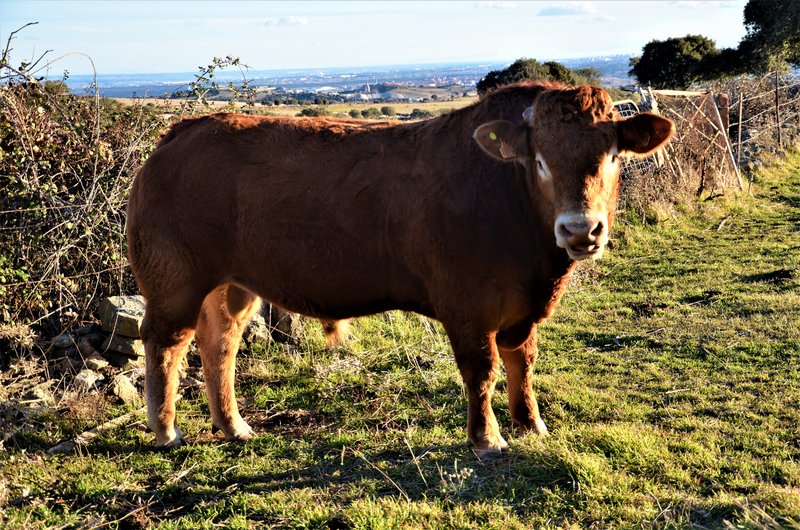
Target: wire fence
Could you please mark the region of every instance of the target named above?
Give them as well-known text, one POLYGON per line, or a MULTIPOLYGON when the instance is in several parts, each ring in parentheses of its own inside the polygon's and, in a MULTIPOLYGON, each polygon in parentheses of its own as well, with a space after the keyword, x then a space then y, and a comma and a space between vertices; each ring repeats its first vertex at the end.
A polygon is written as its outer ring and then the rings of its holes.
POLYGON ((638 103, 631 100, 614 102, 621 117, 628 117, 643 111, 652 111, 672 119, 676 126, 676 135, 667 147, 656 155, 643 159, 627 159, 622 170, 622 207, 641 207, 664 200, 678 200, 687 196, 716 196, 733 189, 743 189, 752 169, 758 166, 764 151, 776 153, 795 146, 800 138, 800 80, 792 77, 777 78, 774 74, 760 78, 745 78, 718 84, 706 92, 640 90, 638 103))

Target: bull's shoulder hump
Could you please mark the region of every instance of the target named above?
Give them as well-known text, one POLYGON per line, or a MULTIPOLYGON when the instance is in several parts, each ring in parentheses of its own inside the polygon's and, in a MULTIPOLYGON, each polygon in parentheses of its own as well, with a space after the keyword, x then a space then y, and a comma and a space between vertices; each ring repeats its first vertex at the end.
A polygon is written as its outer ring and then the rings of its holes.
POLYGON ((223 129, 232 130, 239 130, 257 127, 272 123, 278 124, 285 120, 280 118, 252 116, 229 113, 216 113, 204 116, 183 118, 172 123, 169 129, 162 137, 159 146, 167 144, 180 137, 184 137, 188 134, 194 134, 223 129))

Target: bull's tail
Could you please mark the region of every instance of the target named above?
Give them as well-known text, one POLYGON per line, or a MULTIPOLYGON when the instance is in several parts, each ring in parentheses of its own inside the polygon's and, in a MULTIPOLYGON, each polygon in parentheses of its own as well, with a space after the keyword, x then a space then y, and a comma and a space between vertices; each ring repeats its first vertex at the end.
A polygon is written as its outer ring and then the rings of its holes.
POLYGON ((345 345, 350 336, 350 321, 345 319, 346 320, 321 320, 326 337, 326 341, 329 348, 339 347, 345 345))

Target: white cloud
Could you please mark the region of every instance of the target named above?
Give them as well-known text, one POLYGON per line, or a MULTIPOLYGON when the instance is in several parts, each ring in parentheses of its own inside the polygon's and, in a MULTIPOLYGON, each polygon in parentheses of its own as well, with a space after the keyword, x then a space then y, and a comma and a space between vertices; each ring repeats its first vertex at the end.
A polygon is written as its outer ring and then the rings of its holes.
POLYGON ((171 25, 193 26, 206 27, 219 27, 221 23, 229 26, 248 27, 288 27, 307 26, 309 23, 309 18, 305 16, 289 16, 285 17, 259 17, 247 18, 239 17, 205 18, 169 19, 159 21, 160 24, 171 25))
POLYGON ((596 15, 599 11, 592 1, 579 1, 577 2, 561 2, 545 7, 539 11, 538 16, 571 16, 592 15, 596 15))
POLYGON ((736 0, 678 0, 673 3, 679 7, 692 9, 700 7, 715 7, 728 8, 739 7, 740 2, 736 0))
POLYGON ((516 2, 508 1, 482 1, 477 4, 477 7, 484 9, 499 9, 503 10, 512 9, 516 9, 518 6, 516 2))
POLYGON ((309 22, 308 17, 302 16, 289 16, 279 19, 275 19, 274 18, 275 22, 268 22, 264 25, 273 26, 306 26, 309 22))

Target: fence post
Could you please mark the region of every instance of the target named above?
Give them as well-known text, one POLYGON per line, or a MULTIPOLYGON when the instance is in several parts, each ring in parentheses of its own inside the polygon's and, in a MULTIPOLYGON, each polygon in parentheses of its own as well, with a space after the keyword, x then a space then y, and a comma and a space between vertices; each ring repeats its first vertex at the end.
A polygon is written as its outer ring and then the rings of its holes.
POLYGON ((742 123, 743 101, 743 94, 744 93, 740 92, 739 108, 738 117, 738 130, 737 153, 737 167, 741 166, 742 135, 742 123))
MULTIPOLYGON (((730 157, 730 159, 734 169, 740 190, 744 190, 743 184, 739 168, 735 161, 729 137, 728 132, 723 129, 720 130, 725 141, 725 145, 730 157)), ((713 97, 707 98, 716 112, 716 116, 720 127, 724 126, 718 107, 713 97)))
POLYGON ((783 149, 782 135, 780 118, 779 97, 779 71, 776 67, 775 74, 775 116, 778 135, 779 148, 783 149))

